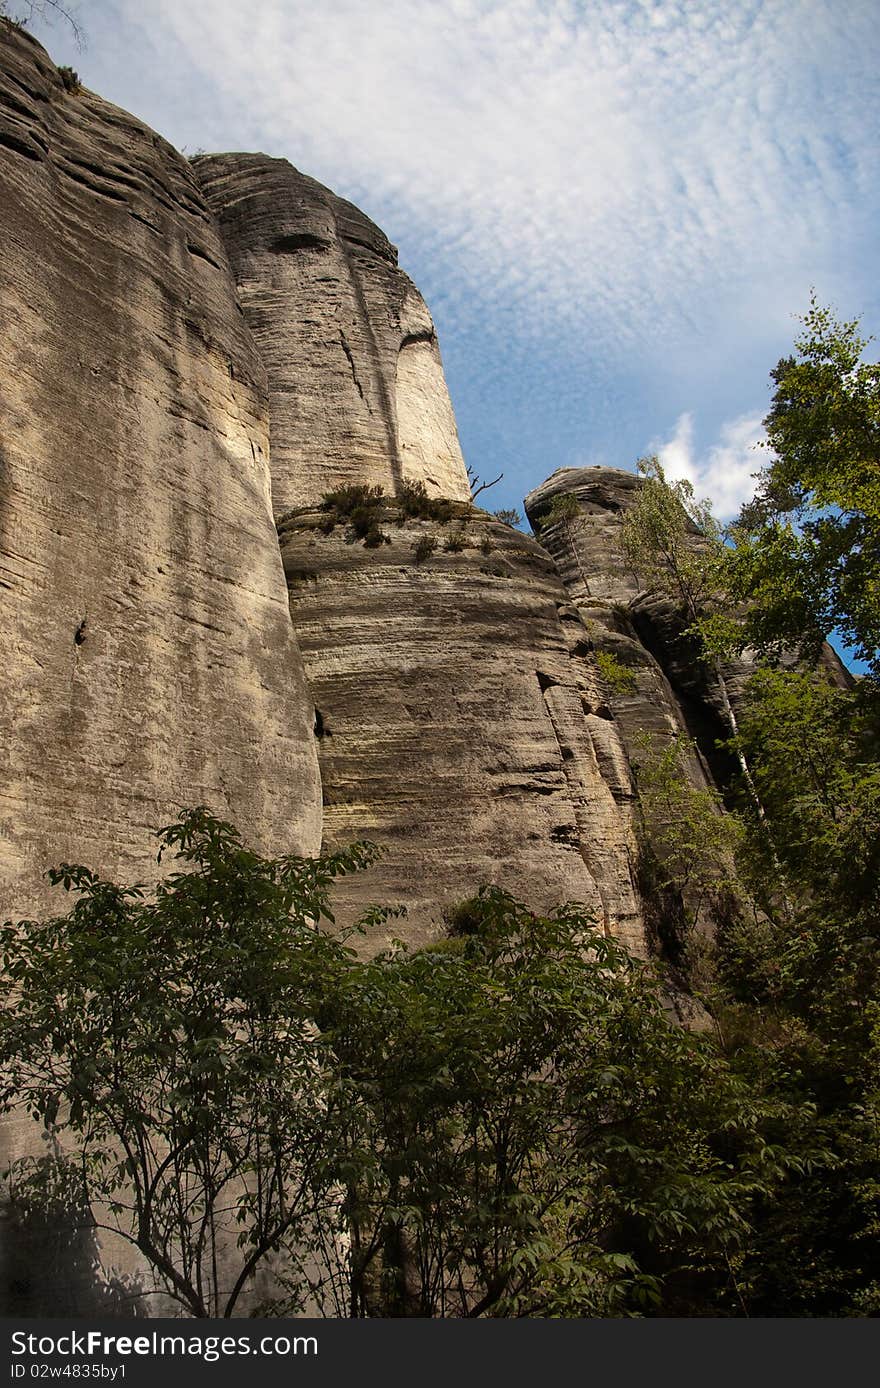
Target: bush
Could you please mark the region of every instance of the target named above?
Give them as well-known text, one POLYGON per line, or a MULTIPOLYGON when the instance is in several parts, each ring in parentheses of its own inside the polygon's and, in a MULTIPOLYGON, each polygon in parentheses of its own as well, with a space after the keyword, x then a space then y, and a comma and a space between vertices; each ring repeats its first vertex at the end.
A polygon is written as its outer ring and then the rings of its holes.
POLYGON ((401 511, 402 517, 415 519, 430 520, 442 525, 447 523, 453 515, 453 502, 444 498, 429 498, 424 482, 403 482, 398 489, 396 499, 401 511))
POLYGON ((601 677, 610 688, 614 694, 623 695, 635 693, 637 688, 635 676, 632 670, 626 667, 612 652, 600 651, 596 653, 596 663, 601 677))
POLYGON ((419 537, 412 547, 412 551, 416 565, 420 564, 431 556, 435 551, 437 542, 435 536, 426 534, 419 537))
POLYGON ((319 527, 323 533, 330 534, 340 520, 347 520, 348 526, 346 538, 350 544, 360 539, 368 549, 391 543, 390 537, 381 530, 379 523, 379 512, 385 500, 383 486, 349 485, 324 495, 319 509, 326 514, 326 518, 319 527))

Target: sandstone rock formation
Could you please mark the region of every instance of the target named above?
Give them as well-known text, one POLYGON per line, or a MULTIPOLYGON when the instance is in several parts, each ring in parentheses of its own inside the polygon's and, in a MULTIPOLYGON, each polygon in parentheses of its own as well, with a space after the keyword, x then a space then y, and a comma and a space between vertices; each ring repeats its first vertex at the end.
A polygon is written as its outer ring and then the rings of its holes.
POLYGON ((585 902, 603 928, 640 952, 643 947, 641 913, 633 882, 634 852, 629 771, 617 731, 602 700, 585 633, 549 561, 534 541, 478 510, 464 507, 447 524, 407 518, 391 503, 382 509, 380 523, 389 543, 366 549, 339 526, 323 534, 324 512, 296 510, 281 520, 280 535, 294 620, 319 714, 325 838, 331 844, 364 832, 387 849, 383 861, 368 872, 341 884, 335 897, 349 917, 370 901, 404 903, 408 920, 393 922, 394 933, 418 944, 442 931, 441 908, 472 894, 482 883, 498 883, 539 909, 570 898, 585 902))
MULTIPOLYGON (((587 625, 595 650, 609 652, 634 675, 632 691, 606 690, 628 754, 635 757, 645 733, 662 743, 679 736, 693 749, 685 753, 686 770, 694 785, 725 784, 733 769, 732 759, 717 745, 731 737, 727 697, 735 717, 755 663, 749 652, 715 667, 700 659, 695 643, 686 633, 687 620, 672 598, 651 589, 642 576, 626 567, 619 540, 621 522, 642 484, 638 475, 600 466, 560 469, 525 498, 526 512, 555 563, 573 603, 587 625), (577 514, 555 519, 550 510, 556 497, 572 497, 577 503, 577 514)), ((845 687, 852 682, 834 651, 826 643, 820 659, 830 678, 845 687)), ((694 544, 699 544, 699 533, 694 529, 694 544)))
MULTIPOLYGON (((642 954, 648 949, 638 880, 631 766, 642 736, 692 738, 687 774, 701 787, 724 775, 714 743, 727 732, 711 673, 694 661, 674 605, 648 592, 619 556, 619 523, 640 482, 612 469, 561 469, 526 499, 541 544, 473 507, 431 316, 385 236, 361 212, 280 160, 234 153, 187 161, 139 122, 84 90, 69 91, 41 47, 18 29, 0 31, 0 569, 7 649, 0 703, 0 918, 44 911, 53 903, 43 876, 51 862, 74 857, 113 875, 149 877, 150 830, 199 801, 232 818, 260 850, 309 852, 368 836, 386 851, 370 872, 342 881, 336 899, 342 924, 372 902, 407 906, 388 931, 418 946, 444 931, 443 909, 494 881, 541 909, 571 898, 586 903, 599 926, 642 954), (370 542, 326 496, 350 486, 374 489, 370 542), (631 689, 607 687, 595 660, 604 650, 633 672, 631 689), (575 496, 579 513, 554 520, 548 510, 557 495, 575 496)), ((67 1252, 66 1309, 118 1310, 110 1292, 89 1301, 94 1251, 87 1231, 67 1252)), ((24 1149, 32 1132, 8 1123, 0 1136, 6 1157, 24 1149)), ((748 670, 747 660, 722 672, 734 703, 748 670)), ((21 1280, 7 1307, 39 1311, 21 1280)))
POLYGON ((110 873, 145 875, 151 863, 150 831, 186 804, 204 803, 241 822, 264 848, 314 851, 320 840, 320 786, 312 731, 313 713, 290 620, 270 501, 265 370, 239 310, 223 243, 182 156, 139 122, 85 90, 68 91, 40 46, 23 32, 4 25, 0 43, 0 383, 0 564, 6 645, 0 707, 0 918, 47 907, 46 867, 62 858, 87 861, 110 873))
POLYGON ((319 501, 324 494, 344 484, 380 485, 391 494, 405 481, 421 481, 431 495, 467 500, 469 488, 431 316, 415 286, 398 267, 396 249, 364 214, 282 160, 259 155, 231 154, 195 158, 193 168, 225 242, 238 285, 240 301, 269 376, 273 500, 276 512, 319 501))
MULTIPOLYGON (((671 682, 664 649, 651 650, 636 622, 648 601, 641 579, 627 568, 620 547, 620 525, 626 510, 633 503, 641 483, 635 474, 604 467, 560 469, 525 498, 526 513, 555 563, 572 602, 587 626, 594 650, 608 652, 633 675, 633 685, 629 691, 605 689, 629 757, 636 756, 645 733, 662 744, 673 738, 693 739, 695 735, 688 704, 671 682), (554 519, 549 512, 555 497, 573 497, 580 507, 577 515, 554 519)), ((695 749, 686 753, 687 772, 694 784, 705 787, 711 783, 707 763, 695 749)), ((707 749, 715 739, 705 737, 707 749)))

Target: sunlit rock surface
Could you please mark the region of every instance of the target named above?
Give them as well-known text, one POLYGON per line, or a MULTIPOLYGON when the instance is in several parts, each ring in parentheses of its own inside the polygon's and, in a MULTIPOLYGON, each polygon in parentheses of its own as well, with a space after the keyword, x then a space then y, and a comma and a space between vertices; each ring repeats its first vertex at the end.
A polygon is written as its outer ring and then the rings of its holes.
POLYGON ((432 319, 417 289, 397 265, 397 250, 363 213, 281 159, 251 153, 197 157, 192 168, 215 215, 235 273, 242 307, 268 372, 271 412, 272 486, 276 513, 317 501, 336 487, 353 484, 380 486, 392 495, 404 481, 422 481, 430 495, 467 500, 469 488, 432 319))

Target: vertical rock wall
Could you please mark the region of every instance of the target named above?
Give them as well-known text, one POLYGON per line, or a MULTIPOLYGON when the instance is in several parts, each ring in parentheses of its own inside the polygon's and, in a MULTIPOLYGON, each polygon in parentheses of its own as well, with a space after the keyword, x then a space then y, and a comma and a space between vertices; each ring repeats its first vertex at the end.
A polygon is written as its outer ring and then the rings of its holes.
MULTIPOLYGON (((185 805, 204 803, 235 820, 258 849, 307 853, 366 834, 387 850, 380 865, 340 885, 339 919, 352 920, 368 902, 405 903, 410 915, 392 928, 418 945, 442 931, 444 907, 495 881, 539 908, 576 898, 604 929, 642 953, 645 933, 635 884, 630 767, 598 677, 582 616, 541 547, 473 507, 431 317, 384 235, 362 214, 280 160, 238 155, 204 157, 191 166, 143 125, 84 90, 69 90, 45 54, 25 33, 0 31, 0 574, 6 650, 0 697, 0 917, 42 913, 55 903, 42 875, 53 861, 78 858, 113 876, 151 877, 151 831, 185 805), (384 487, 380 544, 370 549, 315 507, 325 493, 349 482, 384 487), (404 516, 398 493, 408 480, 453 503, 447 520, 404 516)), ((126 1309, 94 1280, 100 1252, 87 1226, 73 1231, 51 1269, 45 1240, 0 1269, 5 1304, 23 1314, 126 1309)), ((3 1122, 0 1144, 7 1159, 32 1148, 33 1124, 3 1122)))
POLYGON ((269 374, 273 494, 276 514, 319 501, 326 492, 348 484, 379 485, 392 495, 403 481, 422 481, 431 495, 468 499, 469 488, 431 317, 419 293, 397 265, 396 249, 364 214, 282 160, 259 155, 229 154, 196 158, 193 168, 223 235, 238 284, 241 303, 269 374))
MULTIPOLYGON (((733 759, 717 746, 732 735, 719 675, 735 715, 756 664, 748 653, 714 667, 701 660, 693 640, 686 633, 687 620, 673 599, 649 589, 641 577, 626 566, 620 548, 620 525, 628 507, 632 505, 642 484, 638 475, 604 467, 560 469, 525 498, 526 511, 556 565, 572 601, 588 627, 595 648, 611 653, 634 675, 632 692, 607 691, 628 752, 637 756, 640 737, 646 733, 662 742, 679 735, 691 743, 685 758, 686 769, 694 785, 724 784, 733 769, 733 759), (555 520, 550 513, 554 497, 572 497, 579 503, 577 515, 555 520)), ((828 677, 845 688, 851 679, 827 643, 820 659, 828 677)), ((694 544, 701 543, 694 527, 694 544)))
POLYGON ((5 652, 0 699, 0 916, 44 908, 49 898, 42 877, 50 863, 72 856, 110 873, 147 873, 156 860, 149 832, 185 805, 206 803, 235 820, 265 848, 313 851, 320 841, 320 787, 308 694, 290 621, 270 502, 266 377, 239 309, 223 245, 183 158, 145 126, 84 90, 69 92, 41 48, 24 33, 3 26, 0 55, 0 571, 5 652))
MULTIPOLYGON (((635 474, 604 467, 560 469, 524 499, 529 519, 555 563, 572 602, 587 627, 593 648, 612 654, 633 677, 630 691, 605 689, 628 755, 638 759, 641 739, 646 734, 661 745, 679 737, 692 746, 684 755, 689 777, 696 786, 705 787, 712 781, 705 755, 690 743, 696 733, 680 691, 670 682, 669 651, 659 643, 655 652, 647 645, 637 624, 637 613, 646 596, 641 581, 624 563, 619 542, 621 519, 635 499, 641 482, 635 474), (554 520, 549 512, 555 497, 574 497, 579 506, 579 514, 554 520)), ((722 732, 714 727, 702 729, 707 750, 722 732)))
POLYGON ((405 518, 389 503, 379 519, 388 541, 368 550, 340 525, 326 535, 321 511, 293 511, 281 522, 280 535, 292 610, 318 712, 327 844, 367 835, 387 850, 378 866, 341 884, 336 894, 339 919, 351 920, 370 902, 405 904, 408 918, 391 922, 391 932, 418 945, 443 932, 442 908, 473 894, 483 883, 498 883, 537 909, 573 899, 586 903, 598 925, 641 952, 645 948, 640 908, 633 882, 634 847, 629 770, 620 740, 600 695, 584 629, 546 555, 531 539, 466 505, 446 524, 405 518))

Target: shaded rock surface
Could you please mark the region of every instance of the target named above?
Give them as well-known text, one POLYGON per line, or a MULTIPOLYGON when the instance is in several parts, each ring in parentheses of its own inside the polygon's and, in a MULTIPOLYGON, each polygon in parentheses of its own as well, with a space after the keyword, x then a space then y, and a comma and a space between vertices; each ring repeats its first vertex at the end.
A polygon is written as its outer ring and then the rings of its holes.
POLYGON ((430 495, 468 499, 469 487, 431 315, 418 291, 397 265, 397 250, 363 213, 281 159, 247 153, 197 157, 192 166, 219 226, 236 277, 241 304, 268 372, 271 407, 272 486, 275 512, 320 501, 324 494, 346 484, 367 484, 395 493, 403 481, 424 483, 430 495))
MULTIPOLYGON (((677 603, 668 596, 650 589, 642 576, 629 569, 622 556, 619 539, 622 519, 637 497, 642 481, 636 474, 600 466, 560 469, 525 498, 526 511, 557 567, 574 605, 585 621, 596 649, 610 652, 634 677, 631 692, 609 689, 607 694, 629 753, 636 758, 645 734, 662 742, 680 734, 690 740, 692 749, 684 756, 687 773, 695 785, 704 786, 713 780, 722 788, 733 772, 733 760, 717 745, 730 737, 730 724, 725 705, 725 692, 735 717, 756 664, 748 652, 715 668, 701 659, 695 643, 687 634, 687 620, 677 603), (564 519, 553 519, 550 513, 554 497, 574 496, 579 513, 564 519)), ((831 679, 845 687, 852 681, 833 650, 826 643, 820 663, 831 679)), ((694 527, 694 545, 701 543, 694 527)))
POLYGON ((23 32, 3 28, 0 86, 0 322, 0 572, 6 653, 0 699, 0 913, 36 911, 49 901, 41 877, 52 862, 74 858, 111 873, 143 875, 156 868, 149 833, 185 804, 205 803, 234 819, 264 847, 314 850, 320 839, 320 787, 302 666, 291 625, 270 502, 266 375, 239 310, 224 247, 184 159, 147 127, 83 89, 69 93, 41 48, 23 32))
MULTIPOLYGON (((586 625, 593 648, 610 654, 633 676, 630 690, 604 689, 629 757, 638 760, 647 738, 662 746, 674 738, 692 739, 695 734, 678 690, 672 685, 668 646, 661 639, 652 647, 643 639, 649 601, 639 577, 627 567, 620 551, 620 524, 627 508, 633 504, 641 484, 637 475, 605 467, 560 469, 525 498, 526 514, 555 563, 574 607, 586 625), (553 520, 549 513, 555 496, 574 496, 580 508, 578 515, 553 520), (639 627, 637 614, 644 614, 643 627, 639 627)), ((706 787, 711 779, 702 744, 684 753, 688 776, 695 785, 706 787)), ((714 742, 712 737, 704 736, 705 747, 714 742)))
POLYGON ((643 943, 640 907, 633 883, 632 793, 626 757, 600 694, 584 630, 546 556, 534 542, 484 513, 464 507, 447 525, 404 518, 389 504, 380 521, 389 542, 367 550, 340 527, 323 534, 324 513, 303 508, 282 518, 280 535, 293 615, 316 704, 328 845, 365 834, 387 848, 381 864, 341 884, 335 898, 349 920, 371 901, 405 904, 408 919, 390 922, 390 932, 418 945, 443 932, 442 908, 471 895, 482 883, 498 883, 540 909, 571 898, 585 902, 605 929, 641 952, 643 943))

